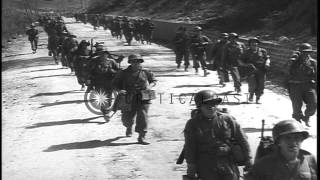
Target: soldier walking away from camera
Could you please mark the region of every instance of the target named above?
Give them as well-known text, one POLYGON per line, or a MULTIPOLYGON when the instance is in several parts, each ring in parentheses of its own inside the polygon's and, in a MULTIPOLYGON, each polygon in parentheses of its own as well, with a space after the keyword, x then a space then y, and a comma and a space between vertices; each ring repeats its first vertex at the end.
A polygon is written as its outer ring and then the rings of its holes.
POLYGON ((232 77, 234 82, 234 87, 236 92, 239 93, 241 92, 241 82, 239 70, 239 61, 244 49, 243 44, 240 43, 236 41, 238 37, 238 34, 234 33, 230 33, 229 36, 229 41, 231 41, 227 44, 226 51, 225 59, 226 63, 226 76, 228 76, 228 71, 230 71, 232 77))
POLYGON ((309 120, 310 116, 314 115, 316 111, 317 107, 317 100, 316 85, 317 77, 316 79, 317 73, 317 63, 315 59, 312 59, 310 55, 313 51, 311 45, 307 43, 302 43, 299 49, 300 55, 297 56, 296 60, 293 61, 290 67, 289 72, 288 85, 289 83, 289 95, 292 103, 293 111, 292 117, 301 123, 301 120, 305 122, 306 125, 310 127, 309 120), (303 116, 301 108, 302 108, 303 102, 307 105, 303 116))
POLYGON ((189 64, 189 53, 188 46, 189 40, 188 36, 186 32, 186 28, 181 26, 180 26, 177 31, 175 36, 173 40, 173 42, 175 46, 176 60, 177 67, 179 70, 182 60, 183 58, 184 60, 185 71, 187 71, 189 64))
POLYGON ((306 151, 301 149, 301 145, 304 140, 309 137, 309 133, 303 129, 302 125, 296 121, 292 120, 285 120, 281 121, 275 125, 272 131, 272 135, 275 142, 276 147, 275 151, 270 154, 265 156, 260 159, 253 165, 251 169, 245 176, 245 180, 317 180, 317 165, 316 158, 310 153, 306 151))
POLYGON ((108 99, 106 103, 102 103, 101 108, 101 112, 103 113, 104 117, 107 122, 110 120, 110 114, 111 110, 110 110, 112 94, 113 92, 112 81, 119 69, 118 65, 114 60, 109 57, 109 54, 104 52, 103 49, 102 45, 97 45, 101 47, 97 47, 96 56, 91 59, 92 63, 90 63, 90 73, 92 86, 94 87, 95 92, 96 92, 107 97, 107 99, 108 99))
POLYGON ((34 54, 35 53, 36 53, 38 42, 39 37, 39 33, 37 29, 35 29, 35 25, 33 22, 30 26, 30 29, 27 30, 26 33, 28 36, 28 40, 29 40, 31 44, 31 48, 34 54))
POLYGON ((247 67, 250 72, 247 79, 248 83, 249 93, 249 101, 252 102, 253 100, 254 95, 256 95, 256 103, 260 105, 260 99, 263 94, 265 83, 267 70, 270 68, 270 60, 266 50, 258 47, 258 43, 260 43, 260 42, 256 37, 248 39, 249 48, 245 50, 241 57, 239 62, 240 66, 242 66, 247 67))
POLYGON ((220 40, 215 44, 212 50, 211 55, 213 59, 214 66, 216 66, 220 85, 225 86, 225 82, 229 82, 229 78, 228 73, 226 69, 226 50, 228 42, 228 37, 229 37, 227 33, 222 33, 220 36, 220 40))
POLYGON ((83 39, 79 44, 78 49, 75 53, 76 54, 74 62, 75 75, 76 75, 78 82, 81 86, 81 90, 84 90, 89 76, 89 71, 90 53, 91 55, 89 48, 88 50, 88 46, 91 44, 83 39))
POLYGON ((59 49, 58 51, 59 45, 59 36, 55 33, 53 34, 51 34, 48 38, 48 44, 49 56, 53 56, 55 63, 55 64, 59 64, 58 61, 58 55, 59 49))
POLYGON ((131 54, 128 58, 129 67, 119 72, 115 78, 113 82, 114 87, 118 90, 120 95, 126 95, 126 103, 128 103, 129 108, 125 110, 122 110, 122 120, 123 124, 126 128, 126 136, 128 137, 132 136, 132 127, 134 122, 134 118, 136 115, 136 121, 135 132, 139 133, 138 143, 145 145, 149 144, 145 139, 147 131, 148 123, 148 111, 151 103, 151 99, 142 99, 142 90, 149 90, 156 85, 156 80, 152 72, 143 68, 141 64, 144 62, 143 58, 138 54, 131 54))
POLYGON ((127 17, 125 17, 124 19, 123 28, 122 26, 124 36, 125 36, 126 41, 130 47, 131 43, 131 42, 133 38, 133 26, 132 21, 131 23, 127 17))
POLYGON ((238 123, 236 122, 235 118, 228 114, 220 113, 217 106, 222 102, 222 99, 217 97, 216 93, 210 90, 202 90, 197 93, 194 98, 197 108, 193 113, 192 117, 187 123, 184 130, 185 140, 184 150, 187 163, 187 176, 190 178, 197 178, 205 180, 239 180, 239 174, 238 165, 232 153, 232 143, 234 140, 238 142, 243 149, 244 164, 248 169, 252 164, 249 145, 245 134, 238 123))
POLYGON ((154 22, 153 24, 151 21, 152 20, 148 18, 146 19, 145 20, 145 21, 143 25, 143 36, 146 38, 144 38, 146 41, 146 43, 151 45, 151 43, 153 36, 153 32, 155 28, 154 22))
POLYGON ((194 34, 191 38, 191 43, 190 48, 193 60, 193 65, 197 75, 198 71, 199 66, 200 68, 199 61, 204 72, 204 76, 206 76, 210 73, 208 72, 207 71, 207 67, 205 59, 205 53, 207 45, 211 44, 213 42, 206 36, 202 35, 202 28, 198 26, 197 25, 194 29, 194 34))
POLYGON ((71 70, 71 72, 74 72, 74 67, 73 62, 75 55, 75 53, 78 47, 78 43, 76 39, 75 38, 76 36, 72 34, 69 33, 68 36, 69 37, 65 39, 62 46, 66 59, 66 64, 71 70))

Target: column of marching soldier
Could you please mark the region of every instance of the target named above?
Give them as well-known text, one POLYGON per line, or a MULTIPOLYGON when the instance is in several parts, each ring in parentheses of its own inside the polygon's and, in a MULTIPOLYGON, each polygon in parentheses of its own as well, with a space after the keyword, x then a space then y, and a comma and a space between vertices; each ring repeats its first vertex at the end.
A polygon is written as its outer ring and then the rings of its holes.
MULTIPOLYGON (((203 90, 195 94, 196 109, 191 112, 191 117, 184 129, 185 141, 184 148, 178 159, 187 159, 187 175, 183 175, 183 179, 192 179, 213 180, 217 179, 232 180, 237 180, 241 177, 237 166, 245 166, 246 173, 244 178, 250 180, 259 180, 308 179, 313 180, 317 179, 317 165, 315 157, 307 151, 300 149, 302 141, 310 136, 301 123, 302 120, 309 127, 309 118, 315 113, 317 101, 316 92, 316 62, 309 54, 313 52, 312 45, 303 42, 288 61, 289 73, 286 82, 293 108, 293 120, 284 120, 277 123, 272 130, 272 138, 260 142, 254 163, 252 161, 251 152, 246 135, 234 117, 221 111, 218 106, 222 101, 213 90, 203 90), (304 114, 301 110, 303 102, 307 104, 304 114)), ((151 98, 145 96, 151 88, 155 86, 156 80, 152 72, 142 67, 143 59, 139 54, 133 54, 128 57, 129 67, 123 70, 120 69, 119 64, 124 57, 111 54, 103 49, 101 44, 95 44, 96 53, 88 50, 89 42, 81 41, 78 46, 73 35, 68 32, 59 17, 56 21, 51 20, 41 21, 49 37, 48 48, 50 54, 59 53, 64 54, 65 58, 62 64, 73 69, 83 90, 88 85, 87 91, 95 90, 104 92, 109 98, 113 90, 117 90, 119 97, 124 94, 129 100, 127 106, 120 108, 122 113, 121 119, 126 129, 126 136, 132 136, 132 128, 135 115, 136 119, 135 131, 139 133, 138 142, 145 145, 149 144, 145 138, 147 132, 148 112, 151 98), (56 41, 51 41, 52 37, 59 36, 56 41), (58 43, 52 46, 52 42, 58 43)), ((248 40, 248 48, 237 40, 239 36, 235 33, 222 33, 220 38, 214 45, 211 52, 207 51, 208 45, 212 44, 211 40, 202 34, 202 27, 196 26, 190 36, 186 32, 186 28, 180 27, 173 41, 175 47, 177 68, 180 68, 183 58, 186 72, 189 65, 189 51, 193 60, 193 67, 197 74, 201 64, 205 77, 208 73, 206 69, 216 69, 222 86, 229 81, 228 73, 230 70, 236 93, 241 93, 241 77, 245 75, 249 86, 250 102, 256 95, 256 103, 260 103, 260 98, 263 93, 266 73, 270 67, 270 60, 266 50, 257 46, 261 41, 254 37, 248 40)), ((106 108, 110 103, 102 106, 101 111, 108 122, 110 109, 106 108)))

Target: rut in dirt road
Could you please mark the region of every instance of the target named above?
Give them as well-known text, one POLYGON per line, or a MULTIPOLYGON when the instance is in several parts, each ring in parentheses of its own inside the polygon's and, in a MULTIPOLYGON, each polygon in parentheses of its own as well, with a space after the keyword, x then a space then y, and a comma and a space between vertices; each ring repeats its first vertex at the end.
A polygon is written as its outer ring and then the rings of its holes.
MULTIPOLYGON (((197 75, 190 69, 188 73, 175 68, 175 55, 173 51, 157 44, 147 45, 142 45, 133 41, 131 46, 126 46, 123 40, 119 40, 112 38, 109 32, 101 28, 94 32, 92 25, 77 23, 67 23, 67 29, 77 35, 77 41, 94 39, 94 43, 101 40, 110 52, 127 56, 133 53, 139 53, 143 55, 145 62, 143 66, 150 69, 155 73, 158 83, 155 89, 158 97, 153 101, 149 111, 149 130, 146 138, 152 143, 147 146, 137 144, 137 133, 130 137, 125 137, 125 130, 120 119, 120 112, 116 113, 109 123, 105 123, 103 117, 91 113, 85 106, 84 94, 74 75, 70 74, 70 70, 54 64, 52 57, 48 57, 48 52, 44 45, 34 54, 29 54, 31 50, 24 37, 18 38, 12 45, 20 49, 17 56, 3 57, 2 66, 3 82, 2 86, 3 106, 2 136, 3 144, 3 179, 17 180, 24 179, 81 179, 85 180, 114 179, 153 179, 157 180, 172 179, 181 179, 181 175, 185 174, 185 164, 181 165, 175 164, 184 143, 183 130, 186 122, 190 117, 190 110, 195 108, 192 98, 192 94, 202 89, 211 89, 219 93, 225 102, 221 107, 227 108, 244 129, 248 136, 250 145, 254 153, 259 142, 261 123, 262 118, 266 120, 266 134, 270 135, 272 126, 280 120, 291 118, 291 101, 285 96, 266 90, 261 105, 247 103, 247 95, 235 96, 223 95, 234 88, 231 82, 224 87, 220 87, 216 72, 212 71, 207 77, 197 75)), ((303 147, 316 155, 316 117, 312 117, 310 132, 313 136, 304 142, 303 147)), ((40 44, 44 44, 48 41, 46 34, 40 31, 40 44)), ((122 69, 128 66, 126 57, 121 65, 122 69)), ((243 92, 247 92, 247 83, 243 84, 243 92)), ((69 22, 73 22, 73 19, 64 19, 69 22)))

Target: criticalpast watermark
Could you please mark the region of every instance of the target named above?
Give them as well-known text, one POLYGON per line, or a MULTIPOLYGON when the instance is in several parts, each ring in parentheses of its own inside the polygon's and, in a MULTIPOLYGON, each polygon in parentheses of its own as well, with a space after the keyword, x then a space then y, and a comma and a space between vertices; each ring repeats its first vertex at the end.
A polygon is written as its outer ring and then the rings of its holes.
MULTIPOLYGON (((115 108, 116 104, 116 100, 119 95, 116 91, 109 92, 107 93, 101 90, 92 90, 84 94, 84 101, 86 106, 89 111, 95 114, 99 115, 103 115, 101 108, 110 111, 116 111, 115 108)), ((153 103, 157 103, 165 105, 180 104, 186 104, 195 105, 194 98, 196 92, 186 93, 166 93, 162 92, 160 93, 156 93, 156 99, 151 100, 153 103)), ((216 96, 222 99, 222 104, 227 104, 225 105, 231 104, 235 105, 236 104, 249 104, 249 94, 247 93, 240 94, 232 91, 220 93, 216 96)), ((123 103, 130 104, 132 100, 126 96, 123 103)))

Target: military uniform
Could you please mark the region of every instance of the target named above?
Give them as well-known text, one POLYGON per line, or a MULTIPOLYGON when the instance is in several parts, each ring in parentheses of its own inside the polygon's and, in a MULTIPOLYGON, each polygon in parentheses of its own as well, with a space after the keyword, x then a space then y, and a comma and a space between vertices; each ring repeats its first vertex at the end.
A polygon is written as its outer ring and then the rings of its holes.
POLYGON ((262 48, 257 48, 256 52, 255 50, 249 49, 245 50, 241 57, 241 61, 254 69, 251 74, 249 74, 247 79, 248 83, 249 90, 250 96, 251 98, 255 93, 258 102, 263 93, 265 85, 266 75, 267 69, 269 66, 270 60, 266 50, 262 48))
POLYGON ((123 25, 123 33, 128 44, 129 45, 131 45, 131 42, 133 38, 133 26, 132 22, 131 22, 127 19, 126 19, 123 25))
POLYGON ((79 47, 77 51, 75 52, 76 56, 74 62, 75 74, 77 77, 78 82, 81 86, 82 84, 82 89, 84 89, 90 74, 89 72, 90 54, 90 50, 87 49, 87 45, 85 41, 82 41, 79 45, 79 47))
POLYGON ((288 80, 289 87, 289 95, 292 102, 293 112, 292 117, 299 121, 302 120, 301 119, 305 121, 309 121, 309 117, 315 114, 317 107, 317 95, 316 91, 317 61, 308 56, 303 60, 300 55, 297 60, 293 61, 290 67, 289 72, 289 82, 288 80), (306 108, 303 116, 301 109, 304 101, 306 104, 306 108))
MULTIPOLYGON (((224 85, 224 82, 229 82, 229 79, 228 72, 226 69, 226 50, 228 43, 228 41, 226 40, 219 40, 214 46, 212 50, 211 55, 214 61, 214 66, 217 67, 217 71, 220 82, 219 83, 223 85, 224 85)), ((222 34, 222 38, 227 38, 228 34, 224 33, 222 34)))
POLYGON ((189 43, 189 38, 185 31, 186 31, 186 28, 182 27, 181 28, 181 32, 177 32, 173 40, 174 46, 175 44, 176 62, 177 66, 179 69, 182 59, 184 59, 184 63, 185 69, 186 71, 189 65, 189 47, 188 49, 189 43))
POLYGON ((206 74, 207 64, 206 66, 205 55, 206 45, 207 45, 212 42, 211 41, 207 36, 201 35, 200 36, 196 35, 191 37, 191 41, 190 50, 192 54, 193 60, 193 66, 196 70, 197 73, 199 66, 200 68, 199 61, 200 63, 202 68, 205 72, 206 74))
POLYGON ((65 39, 62 46, 63 50, 63 52, 66 62, 66 66, 70 68, 72 73, 74 71, 74 67, 73 62, 75 55, 75 51, 76 51, 78 47, 78 43, 76 39, 73 38, 76 36, 72 35, 69 35, 69 37, 65 39))
POLYGON ((317 165, 315 157, 308 152, 301 149, 298 156, 298 161, 291 165, 287 163, 283 156, 277 151, 270 155, 268 155, 259 160, 256 164, 254 164, 252 168, 246 176, 245 180, 303 180, 317 180, 317 165))
MULTIPOLYGON (((236 91, 239 92, 241 91, 241 82, 239 70, 239 60, 243 52, 243 45, 238 42, 230 42, 229 44, 228 42, 226 49, 226 53, 225 57, 227 73, 228 73, 228 69, 230 72, 234 82, 234 86, 236 91)), ((228 74, 227 75, 228 77, 228 74)))
POLYGON ((139 133, 139 138, 142 137, 143 139, 147 132, 148 124, 148 112, 150 104, 150 100, 142 100, 141 90, 147 90, 150 83, 156 82, 154 75, 151 71, 144 69, 136 71, 132 71, 132 64, 129 67, 119 72, 114 79, 113 82, 114 87, 119 90, 126 90, 127 94, 126 95, 130 108, 127 110, 122 110, 122 117, 121 119, 124 126, 129 130, 132 128, 134 121, 134 117, 137 116, 136 121, 135 132, 139 133))
POLYGON ((240 126, 232 116, 222 113, 218 113, 212 120, 205 117, 200 113, 196 113, 192 119, 187 122, 184 132, 185 138, 185 144, 184 148, 185 152, 185 158, 188 164, 195 164, 197 174, 200 179, 207 180, 219 179, 220 180, 239 180, 239 173, 237 165, 232 157, 230 143, 232 127, 231 123, 235 124, 235 129, 234 136, 242 146, 245 152, 246 159, 251 160, 250 151, 246 136, 240 126))
POLYGON ((31 44, 31 48, 34 54, 36 52, 38 43, 39 35, 37 34, 39 34, 38 30, 34 28, 36 26, 32 25, 31 24, 31 29, 28 29, 26 32, 26 33, 28 36, 28 40, 29 40, 31 44))
MULTIPOLYGON (((112 81, 119 69, 119 67, 117 63, 112 59, 108 58, 108 54, 105 54, 104 52, 100 52, 103 54, 98 54, 98 56, 92 58, 91 63, 89 64, 91 71, 90 69, 91 84, 94 88, 96 92, 104 92, 107 98, 111 98, 113 90, 112 81)), ((108 108, 111 104, 111 103, 110 99, 106 104, 102 104, 101 107, 101 111, 105 116, 109 116, 109 112, 108 108)))

